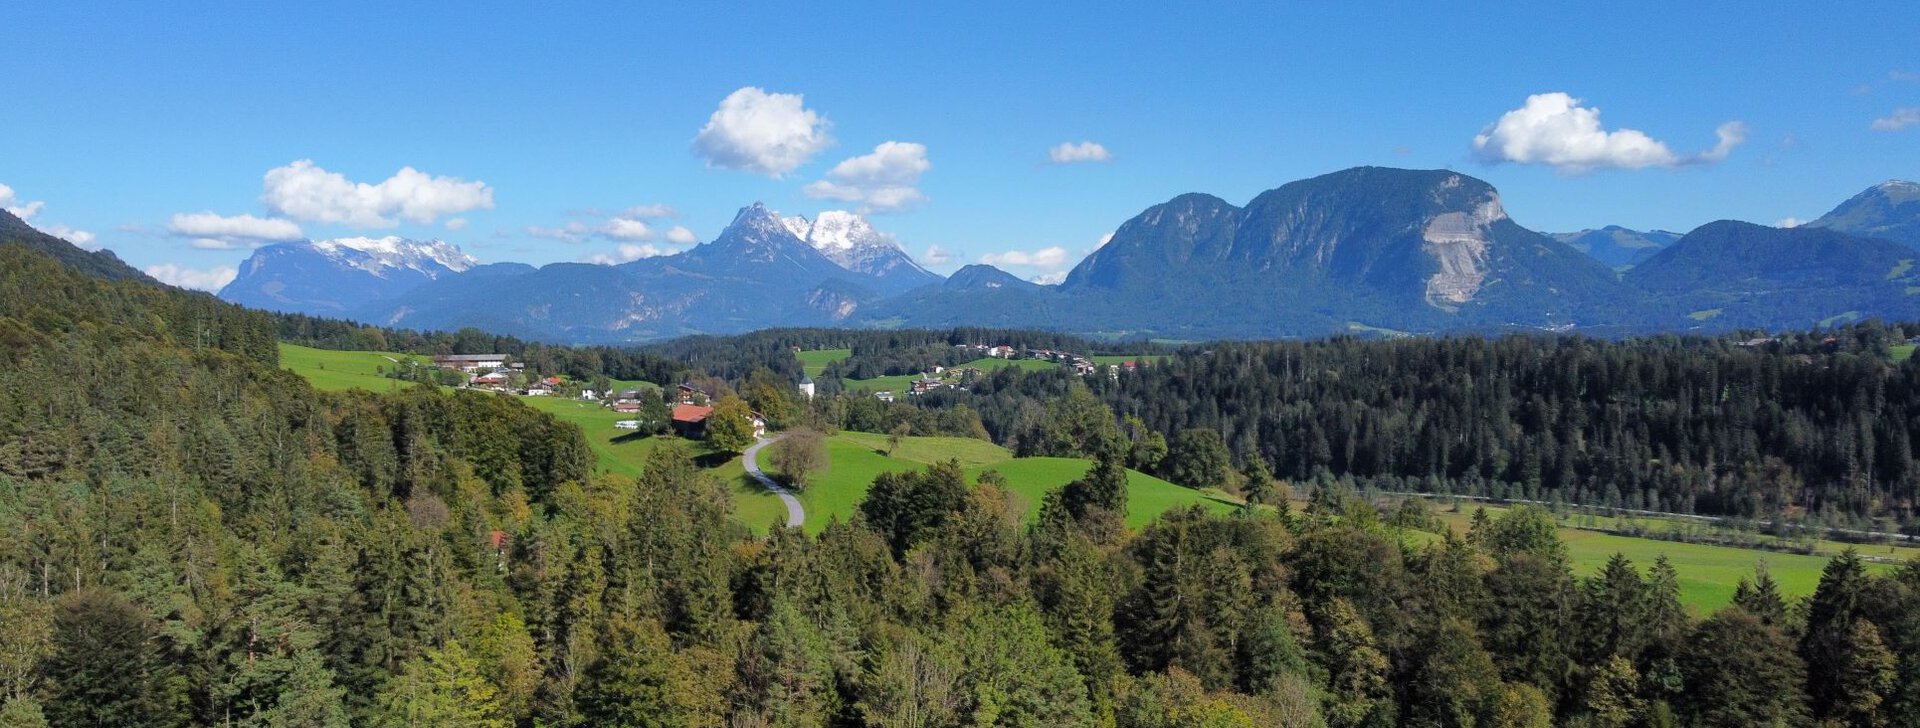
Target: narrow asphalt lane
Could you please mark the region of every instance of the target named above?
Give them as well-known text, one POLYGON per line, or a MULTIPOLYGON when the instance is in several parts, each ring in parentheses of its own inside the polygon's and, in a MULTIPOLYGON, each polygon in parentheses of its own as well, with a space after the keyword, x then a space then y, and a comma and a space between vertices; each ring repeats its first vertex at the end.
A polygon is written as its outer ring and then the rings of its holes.
POLYGON ((743 453, 743 462, 746 472, 779 497, 786 507, 788 513, 786 525, 791 528, 798 528, 804 524, 805 516, 802 505, 795 495, 763 472, 756 461, 760 449, 780 438, 761 437, 743 453))

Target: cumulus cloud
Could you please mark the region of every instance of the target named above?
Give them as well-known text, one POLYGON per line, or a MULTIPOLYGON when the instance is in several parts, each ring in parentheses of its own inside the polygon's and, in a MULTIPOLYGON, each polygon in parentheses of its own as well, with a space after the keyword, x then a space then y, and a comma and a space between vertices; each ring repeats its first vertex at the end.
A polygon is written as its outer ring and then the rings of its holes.
POLYGON ((666 241, 673 244, 682 245, 689 245, 697 242, 697 237, 688 227, 676 225, 669 229, 665 236, 666 241))
POLYGON ((920 262, 926 265, 936 266, 949 264, 956 260, 956 256, 951 252, 937 245, 929 245, 920 258, 920 262))
POLYGON ((759 87, 743 87, 727 95, 694 139, 693 148, 710 166, 747 171, 778 178, 792 171, 832 144, 827 132, 830 123, 825 117, 805 107, 801 94, 769 93, 759 87))
POLYGON ((1064 281, 1069 272, 1061 270, 1034 276, 1028 279, 1031 282, 1042 285, 1057 285, 1064 281))
POLYGON ((298 225, 291 221, 278 218, 261 218, 248 214, 225 217, 209 211, 197 213, 181 213, 173 215, 168 225, 168 231, 175 236, 193 238, 192 247, 204 249, 238 249, 244 247, 255 247, 264 243, 293 241, 303 239, 303 234, 298 225))
POLYGON ((825 179, 808 184, 802 191, 811 198, 861 203, 861 213, 882 213, 902 211, 924 203, 929 199, 916 188, 920 178, 931 167, 925 146, 919 143, 888 141, 877 145, 871 153, 844 160, 827 172, 825 179))
POLYGON ((980 262, 996 266, 1014 266, 1047 269, 1057 269, 1063 267, 1067 261, 1067 251, 1064 247, 1054 246, 1030 252, 1017 250, 981 255, 980 262))
POLYGON ((571 221, 559 227, 529 226, 525 228, 526 234, 533 237, 556 240, 568 243, 578 243, 584 241, 594 233, 593 228, 582 222, 576 221, 571 221))
POLYGON ((611 265, 628 262, 644 258, 667 255, 671 252, 650 244, 621 244, 611 253, 597 253, 584 257, 583 262, 605 265, 611 265))
POLYGON ((1677 154, 1667 145, 1634 128, 1608 131, 1602 126, 1599 108, 1580 106, 1581 100, 1562 92, 1530 95, 1523 107, 1507 112, 1477 135, 1471 144, 1482 159, 1493 163, 1544 164, 1564 173, 1579 173, 1602 168, 1637 169, 1717 162, 1726 158, 1732 149, 1745 141, 1748 129, 1739 121, 1726 122, 1715 129, 1719 141, 1711 149, 1692 155, 1677 154))
POLYGON ((1873 120, 1870 127, 1875 130, 1888 132, 1897 131, 1916 124, 1920 124, 1920 107, 1903 107, 1895 110, 1887 116, 1873 120))
POLYGON ((602 228, 602 234, 611 239, 627 241, 641 241, 652 240, 655 234, 652 228, 641 220, 622 217, 616 217, 607 221, 602 228))
POLYGON ((0 209, 3 209, 24 221, 34 217, 44 206, 44 201, 27 201, 19 199, 12 187, 0 183, 0 209))
POLYGON ((1082 141, 1078 143, 1066 142, 1050 147, 1048 154, 1050 161, 1055 164, 1068 164, 1112 161, 1112 155, 1103 145, 1090 141, 1082 141))
POLYGON ((100 246, 96 244, 96 236, 91 232, 58 224, 35 224, 34 227, 42 232, 65 240, 80 248, 88 250, 97 250, 100 246))
POLYGON ((1096 249, 1103 247, 1111 241, 1115 234, 1115 231, 1109 231, 1101 236, 1098 240, 1094 248, 1096 249))
POLYGON ((1795 217, 1786 217, 1775 222, 1773 227, 1780 228, 1794 228, 1803 225, 1806 221, 1800 219, 1795 217))
POLYGON ((460 231, 466 229, 470 222, 465 218, 456 217, 448 219, 444 224, 445 228, 451 231, 460 231))
POLYGON ((330 172, 305 159, 266 172, 261 201, 274 211, 297 220, 339 224, 363 228, 392 227, 402 218, 419 223, 431 223, 441 216, 494 207, 493 190, 483 182, 427 174, 411 167, 404 167, 393 176, 376 184, 349 181, 343 174, 330 172))
POLYGON ((212 292, 217 291, 232 281, 237 275, 236 268, 229 266, 216 266, 205 269, 197 269, 166 263, 146 267, 145 272, 150 276, 164 283, 178 287, 212 292))

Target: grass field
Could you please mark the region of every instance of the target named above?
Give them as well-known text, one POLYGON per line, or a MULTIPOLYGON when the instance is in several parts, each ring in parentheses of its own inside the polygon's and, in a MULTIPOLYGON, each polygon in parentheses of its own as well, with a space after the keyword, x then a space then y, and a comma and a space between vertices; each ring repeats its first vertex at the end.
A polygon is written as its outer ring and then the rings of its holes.
MULTIPOLYGON (((974 479, 987 469, 997 470, 1007 480, 1009 489, 1026 509, 1030 520, 1037 517, 1045 494, 1085 475, 1092 466, 1091 461, 1077 458, 1036 458, 1016 459, 993 465, 968 468, 968 475, 974 479)), ((1227 512, 1238 506, 1137 471, 1128 470, 1128 497, 1126 523, 1130 528, 1141 528, 1163 513, 1171 509, 1199 505, 1218 512, 1227 512)))
POLYGON ((375 391, 383 391, 408 385, 403 382, 381 376, 378 370, 382 367, 391 368, 399 361, 403 361, 410 355, 378 352, 321 350, 282 342, 279 346, 281 367, 292 370, 308 380, 317 389, 335 391, 357 388, 375 391))
POLYGON ((798 352, 797 356, 806 374, 812 377, 820 376, 828 364, 845 359, 851 356, 851 349, 827 349, 798 352))
POLYGON ((1897 362, 1906 360, 1911 358, 1915 352, 1916 346, 1912 344, 1897 344, 1890 347, 1892 359, 1897 362))
MULTIPOLYGON (((1729 604, 1740 578, 1751 578, 1757 565, 1764 562, 1786 598, 1793 599, 1813 594, 1829 556, 1817 556, 1614 535, 1580 528, 1560 527, 1557 534, 1566 545, 1576 574, 1584 577, 1600 570, 1615 553, 1623 554, 1644 572, 1661 555, 1667 556, 1679 575, 1682 602, 1702 616, 1729 604)), ((1464 505, 1459 513, 1441 511, 1438 515, 1458 533, 1464 535, 1471 524, 1472 506, 1464 505)), ((1896 568, 1889 564, 1868 564, 1870 570, 1883 572, 1896 568)), ((1498 516, 1506 509, 1487 505, 1488 514, 1498 516)), ((1862 555, 1874 555, 1872 547, 1862 547, 1862 555)))
MULTIPOLYGON (((862 390, 871 392, 890 391, 903 395, 909 390, 913 381, 920 378, 920 374, 888 376, 862 380, 842 379, 842 385, 845 390, 850 391, 862 390)), ((1063 365, 1053 362, 1034 359, 1004 359, 993 357, 986 357, 963 363, 949 369, 949 371, 965 368, 977 368, 987 372, 1010 367, 1030 370, 1039 370, 1055 368, 1063 365)), ((1129 357, 1118 357, 1123 360, 1129 357)))
MULTIPOLYGON (((887 436, 869 433, 845 432, 828 439, 829 466, 813 474, 809 487, 798 495, 807 511, 806 532, 816 533, 832 519, 845 520, 852 517, 875 477, 883 473, 922 469, 931 463, 958 458, 970 481, 991 468, 1007 478, 1009 489, 1031 518, 1037 515, 1044 494, 1084 475, 1092 462, 1074 458, 1013 458, 1011 452, 990 443, 963 438, 906 437, 891 457, 885 454, 887 436)), ((1129 526, 1140 527, 1170 508, 1199 504, 1225 512, 1232 504, 1142 473, 1129 472, 1129 526)))

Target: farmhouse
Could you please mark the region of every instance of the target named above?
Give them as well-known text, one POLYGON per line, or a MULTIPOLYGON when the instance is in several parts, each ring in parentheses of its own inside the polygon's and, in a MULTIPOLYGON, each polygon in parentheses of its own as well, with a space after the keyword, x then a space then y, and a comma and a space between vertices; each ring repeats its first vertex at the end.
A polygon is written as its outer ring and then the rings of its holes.
MULTIPOLYGON (((676 433, 683 437, 696 439, 704 437, 707 422, 714 408, 710 406, 684 404, 673 407, 671 417, 671 426, 676 433)), ((757 412, 751 412, 750 417, 754 437, 760 437, 765 434, 766 426, 765 416, 757 412)))
POLYGON ((495 388, 504 387, 508 381, 509 377, 508 373, 501 371, 493 371, 475 377, 472 381, 473 386, 480 387, 488 387, 495 388))
POLYGON ((628 399, 622 399, 614 402, 611 407, 614 412, 621 413, 635 413, 641 410, 640 401, 628 399))
POLYGON ((706 421, 712 412, 713 408, 708 406, 689 404, 679 404, 673 408, 671 415, 671 425, 675 432, 683 437, 692 438, 698 438, 704 436, 706 421))
POLYGON ((506 363, 506 356, 497 354, 450 354, 433 356, 434 365, 441 368, 472 372, 503 368, 506 363))

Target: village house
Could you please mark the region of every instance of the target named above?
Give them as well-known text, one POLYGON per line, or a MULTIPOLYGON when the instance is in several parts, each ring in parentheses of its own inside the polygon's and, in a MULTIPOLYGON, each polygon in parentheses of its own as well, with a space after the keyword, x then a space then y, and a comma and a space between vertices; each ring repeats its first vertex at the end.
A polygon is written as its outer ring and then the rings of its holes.
POLYGON ((553 392, 552 388, 543 384, 537 384, 529 387, 525 390, 525 396, 550 396, 553 392))
MULTIPOLYGON (((677 435, 691 439, 699 439, 705 436, 706 424, 714 408, 710 406, 686 404, 674 406, 671 416, 671 426, 677 435)), ((757 412, 751 412, 750 417, 753 436, 757 438, 763 436, 766 430, 766 421, 764 416, 757 412)))
POLYGON ((895 401, 895 394, 891 391, 880 391, 874 393, 875 398, 883 402, 891 403, 895 401))
POLYGON ((610 408, 615 412, 620 413, 635 413, 641 410, 641 405, 639 401, 630 399, 623 399, 615 401, 610 408))
POLYGON ((437 355, 432 358, 433 364, 440 368, 469 372, 469 373, 503 368, 506 363, 506 356, 497 354, 449 354, 447 355, 437 355))
POLYGON ((679 404, 673 408, 671 415, 671 426, 676 433, 683 437, 696 439, 704 436, 706 421, 714 408, 708 406, 689 404, 679 404))
POLYGON ((922 377, 913 381, 911 386, 912 388, 910 394, 915 395, 920 395, 937 390, 946 386, 944 381, 923 375, 922 377))
POLYGON ((798 385, 798 391, 810 400, 814 398, 816 391, 816 385, 812 378, 804 373, 798 385))
POLYGON ((695 387, 684 383, 677 386, 677 403, 684 405, 703 405, 711 398, 707 393, 695 387))
POLYGON ((505 387, 509 379, 509 373, 502 371, 492 371, 473 378, 472 385, 476 387, 497 389, 505 387))

